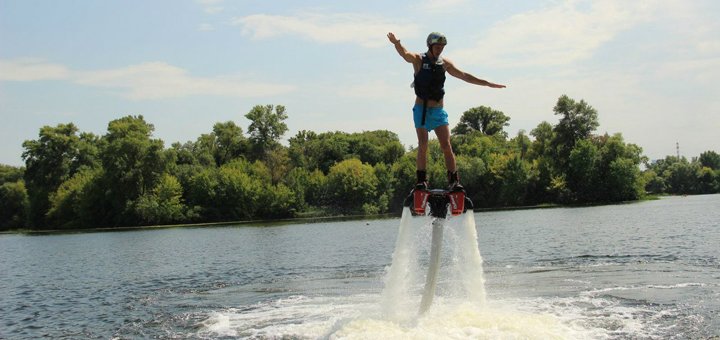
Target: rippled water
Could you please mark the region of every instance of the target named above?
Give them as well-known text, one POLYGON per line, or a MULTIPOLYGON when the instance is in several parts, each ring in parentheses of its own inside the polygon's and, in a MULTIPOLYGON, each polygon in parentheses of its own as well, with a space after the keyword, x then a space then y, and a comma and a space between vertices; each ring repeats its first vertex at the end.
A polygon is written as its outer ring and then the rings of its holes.
POLYGON ((648 338, 708 338, 720 335, 720 262, 717 255, 720 243, 720 195, 663 198, 656 201, 611 206, 475 213, 474 217, 483 263, 486 299, 479 305, 460 292, 467 279, 461 273, 470 267, 457 255, 463 241, 462 223, 451 220, 445 231, 444 251, 435 302, 427 313, 419 317, 416 307, 422 293, 431 229, 426 219, 413 219, 405 295, 390 294, 386 289, 401 219, 372 220, 285 225, 187 228, 32 236, 0 235, 0 338, 14 339, 59 338, 445 338, 648 338), (408 304, 399 317, 387 314, 387 308, 402 302, 408 304))

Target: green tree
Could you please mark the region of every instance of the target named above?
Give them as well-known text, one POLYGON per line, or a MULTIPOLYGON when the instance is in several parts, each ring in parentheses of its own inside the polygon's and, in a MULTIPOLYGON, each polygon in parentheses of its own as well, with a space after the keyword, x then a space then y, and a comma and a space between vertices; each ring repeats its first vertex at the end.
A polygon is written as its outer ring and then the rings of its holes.
POLYGON ((29 203, 28 194, 23 179, 18 180, 13 182, 9 181, 0 184, 0 230, 4 230, 18 228, 25 226, 29 207, 29 203))
POLYGON ((373 213, 386 213, 390 207, 390 202, 394 196, 395 184, 394 186, 395 179, 392 175, 392 168, 384 163, 378 163, 373 166, 375 175, 378 180, 377 189, 377 198, 376 200, 377 204, 375 205, 378 210, 373 213))
POLYGON ((714 171, 710 167, 704 166, 699 168, 696 175, 697 179, 696 189, 695 192, 699 194, 709 194, 716 193, 720 192, 720 183, 718 179, 720 172, 718 171, 714 171))
POLYGON ((390 208, 394 211, 399 211, 402 209, 404 201, 415 184, 416 174, 416 150, 405 153, 397 162, 393 163, 390 170, 391 176, 393 179, 392 183, 393 187, 393 195, 390 202, 390 208))
POLYGON ((53 226, 60 228, 72 228, 93 227, 93 218, 89 214, 91 206, 96 203, 93 196, 91 195, 93 187, 103 173, 102 169, 98 168, 86 168, 76 173, 69 179, 62 183, 58 189, 50 195, 50 208, 47 214, 47 218, 53 226))
POLYGON ((720 170, 720 155, 714 151, 706 151, 701 153, 699 157, 699 161, 701 166, 709 168, 713 170, 720 170))
POLYGON ((182 200, 182 187, 177 178, 168 174, 163 174, 151 192, 147 192, 140 196, 134 203, 134 211, 140 223, 145 225, 152 224, 166 224, 185 221, 187 209, 182 200))
POLYGON ((458 171, 461 177, 461 182, 465 188, 467 193, 477 207, 489 205, 485 200, 489 189, 486 182, 488 177, 488 166, 482 158, 463 155, 457 155, 456 160, 458 171))
POLYGON ((514 149, 518 152, 521 159, 526 159, 532 144, 531 140, 527 136, 525 130, 520 129, 515 138, 511 139, 509 143, 512 149, 514 149))
POLYGON ((557 162, 564 171, 571 152, 578 141, 583 140, 591 136, 591 134, 599 125, 597 111, 591 106, 583 100, 577 102, 566 95, 562 95, 553 109, 555 114, 561 116, 559 123, 554 127, 555 137, 552 147, 556 150, 557 162))
POLYGON ((45 126, 40 129, 38 140, 28 140, 23 143, 24 152, 22 156, 26 164, 24 177, 29 197, 29 223, 31 227, 38 228, 46 227, 45 215, 49 208, 49 195, 83 166, 92 166, 96 162, 94 155, 95 146, 90 144, 96 142, 91 134, 84 134, 82 138, 78 134, 78 129, 73 123, 60 124, 55 127, 45 126))
POLYGON ((591 202, 597 199, 598 173, 599 152, 596 146, 588 139, 584 139, 577 142, 570 154, 568 165, 567 178, 567 187, 571 190, 577 202, 591 202))
POLYGON ((696 188, 695 182, 698 166, 691 164, 684 158, 679 161, 673 163, 664 171, 663 176, 666 180, 666 183, 668 187, 668 192, 674 194, 692 194, 696 188))
POLYGON ((339 209, 344 212, 350 212, 357 211, 358 207, 362 207, 366 212, 378 208, 376 200, 377 194, 377 187, 379 183, 372 166, 363 163, 357 159, 347 159, 331 167, 328 176, 328 193, 333 200, 331 205, 339 209))
POLYGON ((19 180, 23 179, 25 169, 22 167, 16 167, 4 164, 0 164, 0 184, 8 182, 16 182, 19 180))
POLYGON ((288 154, 288 149, 284 147, 280 146, 267 153, 265 162, 270 172, 272 184, 277 184, 281 182, 287 175, 290 170, 290 158, 288 154))
POLYGON ((290 139, 289 155, 295 166, 303 167, 309 170, 319 169, 324 173, 328 173, 329 169, 335 164, 347 158, 350 154, 350 138, 348 134, 343 132, 328 132, 320 134, 306 131, 300 131, 296 136, 290 139))
POLYGON ((502 157, 503 162, 503 166, 502 170, 499 174, 500 189, 498 197, 499 201, 498 203, 502 205, 520 205, 525 204, 529 177, 530 166, 518 155, 511 155, 513 156, 502 157))
POLYGON ((648 170, 643 173, 644 181, 646 183, 645 187, 645 191, 652 194, 660 194, 666 192, 666 186, 664 178, 658 175, 654 170, 648 170))
POLYGON ((106 225, 114 226, 133 225, 137 223, 136 214, 132 211, 134 200, 154 189, 163 174, 167 172, 169 164, 174 163, 175 159, 167 159, 172 154, 164 153, 163 140, 151 138, 154 126, 146 122, 142 116, 128 116, 112 121, 108 125, 108 133, 101 138, 102 147, 101 160, 104 171, 101 182, 105 189, 104 201, 106 205, 106 212, 104 216, 98 216, 99 221, 106 225))
POLYGON ((635 200, 639 199, 643 193, 644 184, 640 170, 636 162, 629 158, 617 158, 610 163, 609 172, 607 178, 607 182, 612 190, 608 190, 609 195, 608 199, 613 202, 635 200))
POLYGON ((405 152, 403 147, 399 140, 397 134, 386 130, 377 130, 373 131, 367 131, 359 133, 355 133, 348 135, 348 151, 349 155, 345 155, 344 159, 356 157, 360 159, 362 163, 367 163, 374 166, 379 163, 391 164, 398 160, 405 152))
POLYGON ((217 123, 213 126, 214 146, 214 157, 218 166, 225 164, 232 160, 242 156, 247 152, 249 147, 248 142, 243 133, 242 128, 238 126, 232 121, 228 121, 223 123, 217 123))
POLYGON ((486 135, 494 135, 499 134, 507 138, 507 133, 503 131, 504 127, 509 126, 510 117, 506 116, 503 112, 484 106, 472 108, 463 113, 458 124, 452 129, 452 134, 466 134, 473 130, 481 132, 486 135))
POLYGON ((287 132, 288 128, 284 120, 288 118, 286 111, 284 106, 280 105, 275 106, 271 105, 264 105, 266 106, 257 105, 248 113, 244 116, 252 122, 248 128, 249 138, 255 155, 255 159, 263 159, 268 151, 273 149, 279 145, 280 138, 287 132))
POLYGON ((639 164, 645 159, 642 156, 642 149, 636 145, 625 143, 621 134, 619 133, 610 136, 607 134, 595 137, 593 140, 599 147, 599 161, 597 165, 598 181, 596 190, 597 192, 596 201, 609 201, 613 202, 637 199, 644 193, 643 187, 644 179, 640 174, 639 164), (618 172, 622 167, 622 173, 618 172), (619 178, 622 174, 623 178, 619 178))

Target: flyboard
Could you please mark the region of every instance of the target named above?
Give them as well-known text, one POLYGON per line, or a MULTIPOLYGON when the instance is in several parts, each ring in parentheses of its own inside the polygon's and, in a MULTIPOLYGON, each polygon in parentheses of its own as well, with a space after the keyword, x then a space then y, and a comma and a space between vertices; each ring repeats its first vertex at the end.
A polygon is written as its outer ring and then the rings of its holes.
POLYGON ((429 189, 415 188, 405 200, 404 205, 409 208, 414 216, 423 216, 429 214, 432 218, 432 239, 429 264, 424 291, 420 305, 419 313, 422 315, 429 309, 435 294, 437 279, 440 263, 440 256, 443 237, 443 227, 448 216, 457 216, 466 212, 468 208, 473 209, 473 202, 467 197, 465 191, 461 188, 447 190, 443 189, 429 189))

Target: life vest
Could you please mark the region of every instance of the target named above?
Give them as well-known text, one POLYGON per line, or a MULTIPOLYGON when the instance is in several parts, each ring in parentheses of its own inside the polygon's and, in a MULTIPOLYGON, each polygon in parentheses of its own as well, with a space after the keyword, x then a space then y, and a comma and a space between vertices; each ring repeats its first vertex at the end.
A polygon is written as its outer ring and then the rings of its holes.
POLYGON ((421 67, 415 75, 413 84, 416 95, 421 99, 439 101, 443 99, 445 93, 444 88, 444 84, 446 77, 442 58, 433 61, 425 52, 422 56, 422 60, 421 67))

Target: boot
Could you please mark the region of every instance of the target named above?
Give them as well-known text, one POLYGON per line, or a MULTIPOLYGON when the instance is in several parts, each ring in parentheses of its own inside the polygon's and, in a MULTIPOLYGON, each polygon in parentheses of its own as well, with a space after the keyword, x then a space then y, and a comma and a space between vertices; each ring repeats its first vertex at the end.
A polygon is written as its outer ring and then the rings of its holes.
POLYGON ((464 191, 464 187, 459 183, 459 176, 457 171, 452 172, 448 171, 447 173, 449 185, 449 190, 452 191, 464 191))
POLYGON ((426 170, 417 170, 416 173, 417 179, 415 187, 416 190, 427 190, 428 186, 426 170))

